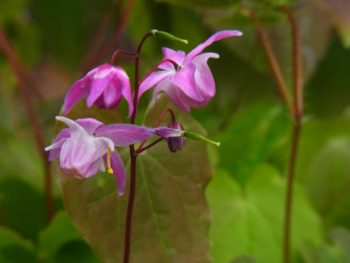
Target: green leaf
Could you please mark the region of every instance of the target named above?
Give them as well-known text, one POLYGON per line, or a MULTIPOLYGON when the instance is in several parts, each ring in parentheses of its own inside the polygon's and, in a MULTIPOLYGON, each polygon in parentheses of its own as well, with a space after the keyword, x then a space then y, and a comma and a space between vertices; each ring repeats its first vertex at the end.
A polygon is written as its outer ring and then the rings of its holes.
POLYGON ((90 249, 85 243, 82 239, 80 234, 73 225, 70 218, 66 212, 61 211, 56 214, 55 217, 50 224, 45 230, 41 232, 39 238, 39 242, 40 258, 46 262, 74 262, 75 259, 82 262, 99 262, 90 249), (68 252, 73 249, 75 253, 70 253, 68 252), (78 254, 78 259, 74 255, 78 254), (66 257, 63 261, 62 257, 66 257))
POLYGON ((259 163, 267 161, 269 155, 277 144, 281 143, 284 138, 284 133, 288 132, 289 123, 285 112, 281 106, 277 106, 273 101, 266 101, 251 106, 238 113, 233 119, 230 125, 217 139, 222 143, 219 149, 220 153, 220 159, 221 165, 231 173, 240 183, 244 183, 249 177, 252 171, 259 163))
POLYGON ((5 263, 20 262, 33 263, 37 262, 34 252, 33 244, 30 242, 24 239, 12 230, 2 226, 0 226, 0 262, 5 263))
POLYGON ((350 117, 349 112, 335 118, 324 120, 319 120, 315 119, 307 121, 304 125, 301 136, 297 170, 297 179, 303 186, 314 207, 324 217, 326 229, 331 229, 336 225, 340 225, 350 227, 349 221, 350 219, 350 195, 348 189, 350 186, 350 168, 349 164, 350 152, 350 117))
MULTIPOLYGON (((207 195, 212 213, 212 224, 210 232, 210 236, 213 243, 212 250, 212 255, 215 263, 227 263, 243 254, 252 256, 258 262, 279 262, 281 259, 281 248, 283 221, 283 215, 285 184, 283 178, 281 178, 275 169, 267 165, 260 165, 253 172, 244 189, 226 172, 222 170, 218 172, 210 183, 207 189, 207 195)), ((321 224, 320 219, 310 206, 300 188, 296 184, 295 191, 293 212, 292 241, 292 249, 294 257, 299 252, 305 243, 320 244, 322 240, 321 224)))
MULTIPOLYGON (((209 262, 209 242, 207 238, 209 222, 209 215, 204 193, 204 189, 210 177, 211 171, 209 164, 205 143, 187 140, 181 152, 170 153, 165 142, 139 155, 137 162, 137 187, 132 232, 131 262, 209 262)), ((81 180, 69 177, 58 170, 60 178, 65 206, 76 225, 101 259, 105 262, 121 262, 122 258, 125 220, 129 181, 124 196, 118 198, 114 178, 106 174, 99 174, 89 179, 81 180)), ((168 107, 174 108, 165 99, 161 99, 147 111, 146 124, 151 125, 158 117, 161 111, 168 107)), ((174 109, 178 120, 186 129, 201 133, 206 133, 198 123, 193 120, 189 114, 181 113, 174 109)), ((128 151, 123 151, 125 163, 128 163, 128 151)))
POLYGON ((0 182, 0 224, 6 226, 10 227, 15 230, 23 236, 34 240, 37 236, 38 232, 43 229, 46 223, 46 215, 44 198, 43 194, 32 187, 32 186, 18 178, 8 176, 4 176, 0 182))

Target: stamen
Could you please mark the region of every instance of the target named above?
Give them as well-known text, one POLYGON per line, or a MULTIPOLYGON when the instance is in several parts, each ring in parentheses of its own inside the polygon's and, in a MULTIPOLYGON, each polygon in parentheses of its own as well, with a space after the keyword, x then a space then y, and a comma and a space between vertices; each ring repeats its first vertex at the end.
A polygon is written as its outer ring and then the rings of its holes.
POLYGON ((113 174, 113 169, 111 167, 111 150, 112 149, 108 148, 107 155, 107 173, 109 174, 113 174))

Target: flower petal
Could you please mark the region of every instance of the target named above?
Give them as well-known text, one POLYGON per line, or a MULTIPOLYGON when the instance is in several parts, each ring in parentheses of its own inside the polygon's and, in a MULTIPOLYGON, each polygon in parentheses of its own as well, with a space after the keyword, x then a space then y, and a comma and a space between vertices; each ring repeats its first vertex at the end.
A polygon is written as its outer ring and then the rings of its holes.
POLYGON ((132 114, 133 110, 133 101, 129 78, 126 73, 122 68, 118 67, 119 71, 118 72, 119 79, 121 87, 121 93, 122 95, 125 99, 127 101, 129 110, 128 114, 129 118, 132 114))
POLYGON ((196 86, 200 91, 203 97, 207 100, 211 98, 215 95, 215 82, 213 76, 209 67, 207 64, 207 60, 210 58, 218 58, 219 56, 218 54, 214 53, 204 53, 195 57, 192 61, 196 66, 195 68, 196 68, 194 75, 196 86))
POLYGON ((52 144, 46 147, 45 150, 46 151, 50 151, 49 153, 48 160, 51 161, 60 155, 61 148, 66 139, 70 137, 70 134, 69 129, 65 128, 66 129, 62 129, 57 135, 52 144))
POLYGON ((189 112, 190 110, 189 104, 187 102, 185 98, 186 96, 178 87, 174 85, 169 81, 165 79, 158 84, 154 90, 153 95, 153 100, 154 102, 157 97, 158 93, 162 91, 166 93, 172 102, 173 103, 180 109, 186 112, 189 112))
MULTIPOLYGON (((177 63, 177 64, 182 65, 184 61, 186 56, 185 52, 180 50, 176 51, 172 49, 168 48, 162 48, 162 52, 165 58, 168 58, 172 60, 177 63)), ((160 68, 168 69, 170 68, 166 65, 168 64, 162 65, 164 66, 160 65, 160 68)))
POLYGON ((109 85, 113 85, 111 82, 111 76, 107 76, 103 78, 100 78, 92 79, 90 83, 90 92, 86 101, 87 107, 91 107, 96 101, 103 93, 106 88, 108 88, 109 85))
POLYGON ((159 136, 165 138, 181 137, 183 134, 183 130, 179 129, 177 129, 166 127, 159 127, 155 129, 155 133, 159 136))
POLYGON ((124 192, 126 181, 126 173, 124 164, 118 152, 114 151, 111 155, 111 167, 113 170, 113 174, 115 178, 118 190, 118 193, 120 196, 124 194, 124 192))
POLYGON ((188 64, 183 68, 176 73, 171 79, 171 83, 178 87, 179 89, 189 97, 195 100, 201 101, 203 99, 199 91, 196 87, 194 79, 195 69, 196 71, 195 65, 191 63, 192 64, 188 64))
POLYGON ((69 113, 75 104, 86 96, 88 95, 89 91, 88 84, 89 86, 89 79, 85 77, 75 82, 67 93, 64 100, 63 112, 65 114, 69 113))
POLYGON ((88 134, 93 135, 98 127, 99 127, 104 124, 103 123, 95 119, 91 118, 84 118, 80 119, 77 119, 76 122, 77 123, 83 127, 88 134))
POLYGON ((154 129, 143 126, 139 126, 130 124, 111 124, 102 126, 96 130, 96 135, 106 137, 112 140, 115 146, 127 146, 139 142, 146 140, 151 137, 154 132, 154 129))
POLYGON ((157 71, 152 73, 142 81, 139 88, 139 92, 138 97, 140 98, 144 93, 155 85, 159 83, 159 82, 172 75, 175 74, 175 71, 157 71))
POLYGON ((213 43, 220 40, 231 37, 236 36, 241 36, 242 34, 242 32, 235 30, 223 30, 217 32, 210 37, 204 42, 200 44, 195 48, 186 56, 186 60, 187 62, 191 61, 194 57, 200 53, 207 47, 213 43))

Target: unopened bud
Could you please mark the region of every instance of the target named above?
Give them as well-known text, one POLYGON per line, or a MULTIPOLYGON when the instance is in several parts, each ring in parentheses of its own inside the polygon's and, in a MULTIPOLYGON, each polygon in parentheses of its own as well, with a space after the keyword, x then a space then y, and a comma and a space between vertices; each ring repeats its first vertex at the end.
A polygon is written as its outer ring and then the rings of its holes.
MULTIPOLYGON (((181 150, 183 146, 185 140, 186 139, 182 136, 178 137, 170 137, 166 139, 169 149, 171 152, 175 152, 181 150)), ((183 126, 175 121, 171 121, 167 126, 169 128, 171 128, 181 130, 183 131, 184 130, 183 126)))

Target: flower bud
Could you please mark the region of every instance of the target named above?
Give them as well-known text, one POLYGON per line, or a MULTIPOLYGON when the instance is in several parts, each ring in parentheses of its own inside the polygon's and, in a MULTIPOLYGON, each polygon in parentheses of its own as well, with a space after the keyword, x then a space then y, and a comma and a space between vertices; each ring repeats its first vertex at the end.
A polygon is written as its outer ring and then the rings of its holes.
MULTIPOLYGON (((185 140, 183 136, 179 136, 181 137, 170 137, 166 139, 169 149, 171 152, 175 152, 181 150, 183 146, 185 140)), ((170 122, 167 126, 169 128, 177 129, 183 131, 184 129, 182 125, 174 120, 175 121, 170 122)))

